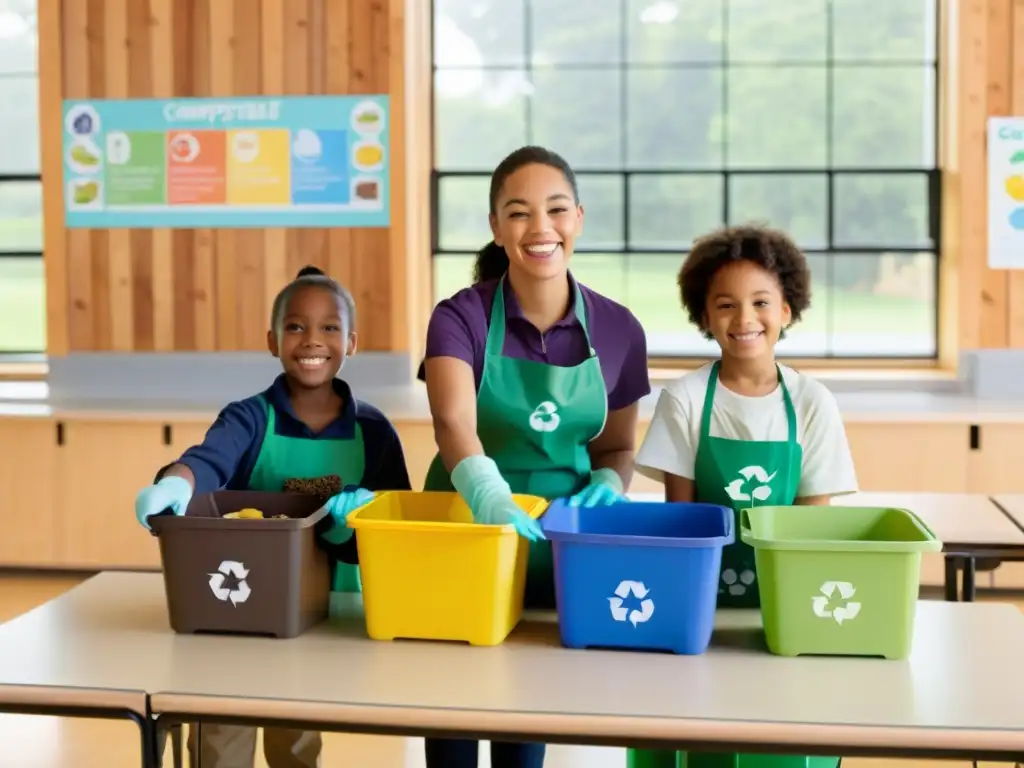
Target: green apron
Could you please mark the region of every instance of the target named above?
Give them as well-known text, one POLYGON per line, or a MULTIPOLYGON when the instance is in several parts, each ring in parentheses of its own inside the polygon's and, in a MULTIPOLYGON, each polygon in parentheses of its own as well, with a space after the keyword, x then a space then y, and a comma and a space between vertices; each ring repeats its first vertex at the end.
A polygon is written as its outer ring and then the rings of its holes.
MULTIPOLYGON (((550 500, 575 494, 589 483, 592 468, 587 444, 602 432, 607 414, 607 393, 599 361, 591 347, 585 307, 579 287, 574 285, 574 307, 590 347, 590 357, 576 366, 564 367, 503 356, 506 322, 503 278, 496 288, 485 346, 483 372, 477 398, 477 433, 486 455, 494 460, 514 493, 537 495, 550 500)), ((555 603, 551 542, 540 541, 530 544, 525 603, 529 608, 554 609, 555 603)), ((434 457, 425 482, 425 491, 455 490, 439 455, 434 457)))
MULTIPOLYGON (((781 371, 777 366, 787 423, 787 439, 783 441, 745 441, 710 436, 714 397, 717 388, 720 361, 712 365, 705 395, 695 467, 694 501, 730 507, 734 510, 734 530, 739 531, 740 510, 760 505, 791 506, 797 497, 802 461, 802 449, 798 442, 795 410, 781 371)), ((733 753, 705 753, 631 749, 628 753, 628 768, 752 768, 757 764, 774 768, 799 768, 811 760, 816 768, 835 767, 836 758, 808 758, 799 756, 749 755, 733 753)), ((737 535, 737 541, 723 550, 717 607, 732 608, 759 608, 760 602, 753 548, 739 540, 737 535)))
MULTIPOLYGON (((270 492, 282 492, 285 481, 289 479, 313 479, 330 475, 339 475, 345 485, 358 485, 362 481, 365 463, 365 453, 360 425, 356 421, 352 438, 331 440, 288 437, 275 434, 276 416, 272 405, 267 401, 267 429, 249 483, 250 490, 270 492)), ((358 566, 338 561, 332 579, 332 592, 359 592, 361 588, 358 566)))
MULTIPOLYGON (((718 382, 719 362, 715 362, 711 370, 705 396, 695 468, 694 501, 731 507, 735 517, 734 531, 739 531, 740 510, 760 505, 789 506, 796 500, 802 461, 802 450, 797 440, 796 416, 791 397, 780 370, 778 374, 786 415, 788 440, 782 441, 749 441, 711 437, 710 432, 714 397, 718 382)), ((723 550, 718 606, 728 608, 758 608, 760 604, 753 548, 739 540, 737 534, 737 540, 723 550)))

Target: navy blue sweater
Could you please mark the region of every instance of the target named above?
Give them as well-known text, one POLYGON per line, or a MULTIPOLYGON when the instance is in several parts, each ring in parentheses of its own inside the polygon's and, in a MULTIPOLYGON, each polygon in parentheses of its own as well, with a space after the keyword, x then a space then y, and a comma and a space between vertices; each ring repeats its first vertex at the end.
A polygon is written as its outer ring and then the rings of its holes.
MULTIPOLYGON (((337 378, 332 385, 344 404, 340 415, 321 431, 315 433, 296 416, 291 404, 285 377, 282 373, 264 393, 228 404, 208 430, 202 443, 188 449, 177 462, 188 467, 195 477, 195 495, 221 490, 247 490, 268 425, 265 401, 275 410, 275 435, 313 440, 353 439, 356 423, 361 427, 365 454, 365 469, 360 487, 373 491, 412 490, 403 450, 394 426, 378 408, 354 398, 347 383, 337 378)), ((347 562, 355 563, 355 536, 340 547, 329 547, 333 556, 347 562)))

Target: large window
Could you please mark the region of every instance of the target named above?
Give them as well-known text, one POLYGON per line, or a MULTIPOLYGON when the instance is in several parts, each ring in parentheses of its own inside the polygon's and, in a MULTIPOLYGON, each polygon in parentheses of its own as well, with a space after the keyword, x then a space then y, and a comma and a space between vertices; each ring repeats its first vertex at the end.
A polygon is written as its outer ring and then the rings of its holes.
POLYGON ((0 0, 0 157, 0 354, 16 352, 42 352, 45 348, 45 294, 42 259, 42 197, 40 175, 36 13, 36 0, 0 0))
POLYGON ((542 144, 563 154, 577 171, 586 219, 572 267, 579 280, 630 307, 646 328, 651 356, 702 356, 713 350, 687 323, 673 279, 693 238, 723 223, 764 221, 787 230, 807 252, 815 281, 813 307, 780 347, 781 354, 815 357, 935 357, 937 345, 936 310, 939 221, 936 107, 936 1, 927 0, 434 0, 434 300, 468 285, 474 250, 488 240, 487 193, 490 170, 511 150, 528 143, 542 144))

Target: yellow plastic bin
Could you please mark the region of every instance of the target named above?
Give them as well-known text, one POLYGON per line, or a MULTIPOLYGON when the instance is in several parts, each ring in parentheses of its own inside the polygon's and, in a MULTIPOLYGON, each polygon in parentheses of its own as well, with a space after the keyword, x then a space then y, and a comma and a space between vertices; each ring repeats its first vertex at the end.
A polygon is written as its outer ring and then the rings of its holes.
MULTIPOLYGON (((385 492, 349 516, 347 525, 356 530, 367 634, 375 640, 412 639, 460 641, 481 646, 499 645, 516 626, 522 615, 529 543, 516 534, 512 527, 475 524, 468 506, 456 492, 385 492)), ((535 520, 545 512, 549 502, 539 497, 516 494, 515 502, 535 520)))

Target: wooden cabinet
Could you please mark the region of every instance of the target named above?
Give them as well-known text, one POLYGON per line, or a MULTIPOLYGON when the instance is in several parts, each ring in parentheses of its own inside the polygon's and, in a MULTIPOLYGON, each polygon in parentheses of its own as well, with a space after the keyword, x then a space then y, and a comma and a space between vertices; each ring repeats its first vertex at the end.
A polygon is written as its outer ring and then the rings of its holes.
MULTIPOLYGON (((1020 458, 1024 449, 1024 424, 983 424, 977 426, 974 431, 976 449, 971 453, 970 472, 971 492, 992 495, 1007 493, 1024 493, 1024 473, 1020 468, 1020 458)), ((1024 589, 1024 562, 1009 562, 1001 565, 993 571, 978 574, 977 583, 981 586, 991 586, 1008 589, 1024 589)))
MULTIPOLYGON (((5 534, 0 538, 0 567, 121 568, 159 568, 158 543, 134 520, 134 499, 140 488, 152 480, 156 470, 202 440, 209 424, 194 420, 168 423, 158 419, 73 418, 60 421, 49 418, 0 418, 0 519, 5 534)), ((1024 424, 984 424, 974 428, 968 423, 850 423, 846 428, 862 491, 1005 493, 1024 492, 1024 475, 1016 465, 1024 441, 1024 424)), ((436 451, 431 424, 424 420, 396 421, 413 487, 420 489, 436 451)), ((997 586, 1024 587, 1023 564, 1000 568, 993 577, 997 586)), ((928 558, 925 582, 942 583, 941 559, 928 558)), ((661 493, 661 485, 636 475, 630 490, 661 493)), ((638 445, 647 429, 645 422, 638 427, 638 445)), ((978 583, 987 584, 988 574, 981 574, 978 583)))
POLYGON ((965 424, 945 423, 864 423, 856 422, 845 425, 861 491, 940 492, 967 492, 969 487, 968 469, 971 447, 969 426, 965 424))
POLYGON ((976 449, 971 452, 969 471, 971 492, 988 494, 1013 493, 1024 493, 1024 474, 1021 470, 1021 457, 1024 452, 1024 424, 984 424, 974 427, 974 433, 976 449))
POLYGON ((211 424, 186 422, 184 423, 175 423, 168 425, 170 432, 169 461, 177 460, 186 450, 202 443, 211 424))
POLYGON ((58 541, 56 523, 57 493, 60 483, 57 468, 57 426, 53 420, 34 418, 12 418, 0 421, 0 539, 0 567, 51 567, 58 559, 58 541))
POLYGON ((427 473, 437 451, 432 424, 428 421, 395 422, 395 428, 401 442, 411 483, 413 490, 422 490, 427 473))
POLYGON ((173 447, 167 444, 165 424, 155 421, 96 421, 75 419, 63 422, 63 439, 58 451, 59 499, 57 522, 59 533, 58 555, 62 566, 70 568, 159 568, 159 553, 156 539, 137 523, 134 513, 134 501, 139 489, 152 480, 157 470, 174 457, 173 447))

